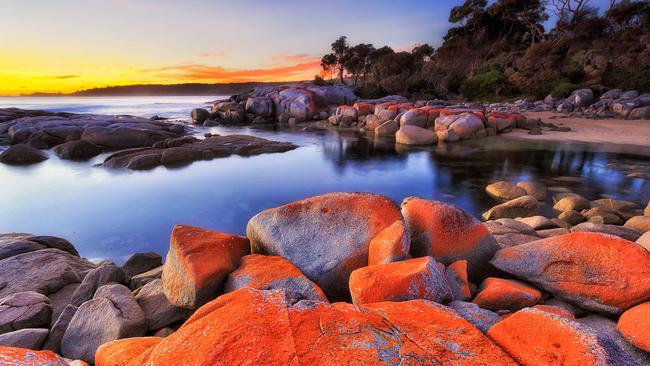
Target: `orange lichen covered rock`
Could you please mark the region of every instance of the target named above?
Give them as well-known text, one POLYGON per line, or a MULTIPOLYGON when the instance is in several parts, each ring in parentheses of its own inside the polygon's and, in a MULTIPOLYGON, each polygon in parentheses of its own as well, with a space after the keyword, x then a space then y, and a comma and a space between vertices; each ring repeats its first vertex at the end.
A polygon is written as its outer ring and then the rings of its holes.
POLYGON ((487 334, 494 342, 521 364, 525 366, 532 366, 543 365, 547 366, 586 365, 618 365, 629 364, 619 358, 620 363, 615 363, 617 352, 608 348, 615 346, 600 340, 596 333, 590 329, 582 326, 578 323, 550 313, 530 308, 519 311, 497 323, 490 328, 487 334))
POLYGON ((449 284, 454 300, 458 300, 465 301, 471 299, 472 295, 467 276, 467 260, 458 260, 448 266, 445 270, 445 276, 449 284))
POLYGON ((617 328, 626 340, 636 347, 650 353, 650 301, 636 306, 628 310, 622 314, 618 321, 617 328))
POLYGON ((538 303, 542 298, 541 292, 537 289, 527 284, 520 281, 490 277, 483 281, 473 302, 482 308, 488 309, 493 311, 504 310, 516 311, 526 307, 530 307, 538 303))
POLYGON ((303 299, 324 301, 328 301, 320 287, 307 278, 300 270, 287 260, 281 257, 256 254, 252 254, 243 257, 240 266, 228 276, 224 286, 224 293, 231 292, 244 287, 249 287, 261 290, 285 290, 291 304, 303 299))
POLYGON ((485 276, 486 271, 490 268, 489 261, 498 249, 496 241, 487 228, 477 219, 458 207, 438 201, 422 199, 417 197, 408 197, 402 203, 402 213, 405 219, 411 235, 411 253, 414 257, 431 256, 446 265, 450 264, 459 259, 467 260, 470 279, 480 278, 485 276))
POLYGON ((95 366, 124 366, 142 364, 150 352, 152 348, 158 344, 164 338, 152 337, 137 337, 118 340, 106 343, 98 348, 95 355, 95 366))
POLYGON ((67 366, 67 363, 58 355, 50 351, 38 351, 22 348, 4 346, 0 346, 0 365, 33 366, 67 366))
POLYGON ((349 286, 353 304, 363 304, 386 301, 404 301, 416 299, 424 299, 439 302, 446 302, 452 299, 451 291, 444 275, 432 257, 422 257, 391 263, 374 265, 357 269, 351 273, 349 286))
POLYGON ((575 320, 575 316, 568 310, 564 308, 558 306, 548 305, 543 304, 541 305, 536 305, 532 307, 532 308, 543 311, 565 318, 569 320, 575 320))
POLYGON ((576 232, 549 238, 503 249, 496 253, 491 262, 498 268, 530 282, 564 300, 575 304, 585 309, 613 314, 617 314, 637 304, 650 300, 650 253, 640 246, 618 237, 598 233, 576 232))
POLYGON ((296 266, 311 280, 318 284, 330 300, 349 299, 348 281, 350 273, 357 268, 368 266, 369 242, 386 228, 402 218, 396 204, 384 196, 366 193, 329 193, 295 202, 260 212, 249 221, 246 231, 254 253, 280 256, 289 260, 296 266))
POLYGON ((360 116, 364 116, 369 114, 373 114, 375 109, 375 104, 369 103, 358 102, 353 105, 353 106, 358 112, 359 117, 360 116))
POLYGON ((410 245, 410 236, 402 220, 398 220, 379 233, 376 237, 371 240, 369 244, 368 261, 368 265, 387 263, 399 261, 405 259, 409 255, 410 245))
POLYGON ((241 258, 250 252, 250 245, 248 239, 237 235, 227 234, 195 227, 180 225, 176 225, 171 233, 170 247, 162 273, 163 289, 166 296, 173 305, 184 308, 195 309, 218 295, 222 289, 224 280, 237 266, 241 258))
MULTIPOLYGON (((263 291, 246 288, 222 296, 199 309, 179 330, 148 350, 144 358, 135 359, 124 366, 148 365, 166 366, 177 365, 347 365, 439 364, 470 365, 515 365, 513 360, 473 326, 446 307, 422 300, 399 303, 386 302, 361 307, 345 303, 330 304, 317 301, 303 300, 292 306, 286 303, 283 291, 263 291)), ((118 349, 107 344, 108 349, 118 349)))

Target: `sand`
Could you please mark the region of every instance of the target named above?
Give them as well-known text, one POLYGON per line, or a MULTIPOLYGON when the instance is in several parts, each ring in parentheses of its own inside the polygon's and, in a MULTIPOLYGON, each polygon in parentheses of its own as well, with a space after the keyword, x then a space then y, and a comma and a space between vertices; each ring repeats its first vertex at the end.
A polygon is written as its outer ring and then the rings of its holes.
POLYGON ((608 144, 638 146, 640 151, 650 150, 650 120, 603 119, 599 120, 575 117, 568 117, 558 113, 548 112, 529 112, 525 113, 530 120, 540 118, 545 122, 551 122, 557 125, 570 127, 573 131, 567 132, 557 132, 544 130, 542 135, 529 135, 527 130, 517 129, 501 136, 511 138, 547 141, 572 142, 581 142, 599 144, 608 144))

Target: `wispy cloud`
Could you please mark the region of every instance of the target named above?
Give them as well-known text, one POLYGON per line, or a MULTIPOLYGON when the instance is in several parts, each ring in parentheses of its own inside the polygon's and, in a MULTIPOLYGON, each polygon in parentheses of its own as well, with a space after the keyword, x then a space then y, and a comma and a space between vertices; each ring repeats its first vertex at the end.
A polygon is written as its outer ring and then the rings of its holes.
POLYGON ((223 57, 227 55, 228 53, 228 51, 224 49, 217 49, 217 50, 201 52, 197 55, 200 57, 223 57))
POLYGON ((306 62, 314 59, 314 57, 312 57, 306 54, 276 54, 271 56, 272 61, 293 62, 306 62))
POLYGON ((291 65, 266 68, 248 69, 230 69, 220 66, 216 66, 197 63, 190 63, 166 66, 140 70, 143 72, 150 73, 157 77, 167 78, 186 81, 238 82, 241 81, 263 81, 286 80, 296 80, 302 78, 308 78, 319 72, 320 66, 320 59, 301 58, 300 59, 304 61, 291 65))

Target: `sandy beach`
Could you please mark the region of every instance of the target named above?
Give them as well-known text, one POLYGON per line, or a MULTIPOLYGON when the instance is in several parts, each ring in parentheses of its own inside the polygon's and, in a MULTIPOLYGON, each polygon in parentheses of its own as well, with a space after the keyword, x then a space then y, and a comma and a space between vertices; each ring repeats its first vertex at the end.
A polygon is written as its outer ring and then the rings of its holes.
POLYGON ((551 112, 529 112, 525 115, 530 119, 540 118, 545 122, 552 122, 559 126, 571 127, 571 132, 560 132, 544 130, 542 135, 529 135, 527 130, 516 129, 509 133, 502 135, 505 137, 544 141, 579 142, 602 144, 627 145, 641 147, 644 153, 650 152, 650 121, 644 120, 609 119, 591 119, 576 117, 569 117, 562 114, 551 112))

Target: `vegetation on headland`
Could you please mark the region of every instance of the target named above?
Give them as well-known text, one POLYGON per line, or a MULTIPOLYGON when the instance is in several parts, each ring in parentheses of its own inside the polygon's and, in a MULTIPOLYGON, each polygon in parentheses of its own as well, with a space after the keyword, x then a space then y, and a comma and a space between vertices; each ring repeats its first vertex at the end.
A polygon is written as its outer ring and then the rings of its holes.
POLYGON ((204 95, 208 96, 223 95, 231 95, 244 92, 259 86, 275 86, 285 84, 287 82, 243 82, 241 83, 228 83, 216 84, 196 83, 174 84, 167 85, 161 84, 145 84, 118 86, 110 86, 83 90, 68 94, 56 93, 38 93, 30 94, 30 96, 131 96, 189 96, 204 95))
MULTIPOLYGON (((566 97, 575 89, 586 87, 599 91, 611 88, 650 90, 650 2, 642 0, 611 0, 607 9, 599 9, 591 5, 589 0, 499 0, 489 5, 486 0, 466 0, 463 4, 453 8, 448 19, 453 25, 444 37, 441 45, 435 49, 427 44, 417 46, 410 52, 398 52, 387 46, 377 48, 370 44, 349 45, 344 35, 332 43, 332 52, 322 57, 322 67, 328 77, 354 86, 361 97, 371 98, 391 94, 399 94, 422 99, 461 97, 472 100, 496 100, 524 96, 540 98, 550 94, 556 97, 566 97), (544 24, 552 17, 557 20, 551 29, 545 29, 544 24)), ((327 82, 318 76, 316 82, 327 82)))

